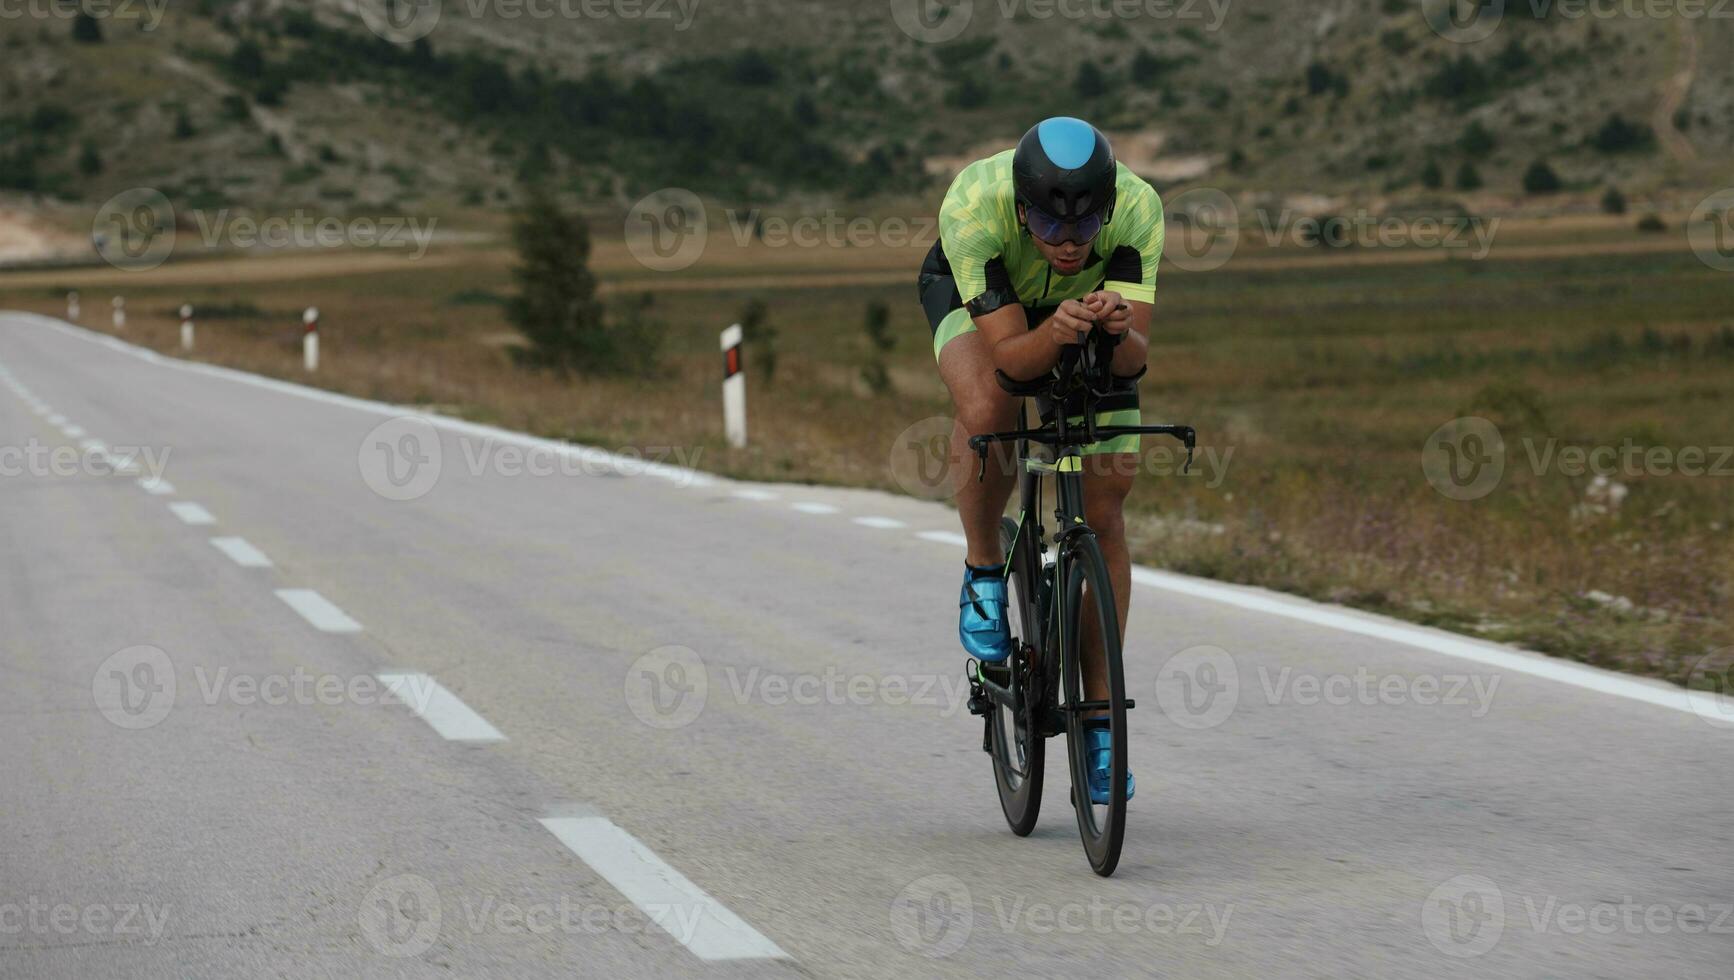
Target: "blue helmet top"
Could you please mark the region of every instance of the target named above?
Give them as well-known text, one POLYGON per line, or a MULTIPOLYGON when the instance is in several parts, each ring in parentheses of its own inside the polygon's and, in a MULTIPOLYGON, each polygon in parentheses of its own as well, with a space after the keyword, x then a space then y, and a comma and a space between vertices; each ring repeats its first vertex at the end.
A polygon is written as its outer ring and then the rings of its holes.
POLYGON ((1105 223, 1111 219, 1116 197, 1117 165, 1109 140, 1091 124, 1072 117, 1054 117, 1037 124, 1022 137, 1013 156, 1014 183, 1018 202, 1037 209, 1061 221, 1072 222, 1093 215, 1100 215, 1105 223))

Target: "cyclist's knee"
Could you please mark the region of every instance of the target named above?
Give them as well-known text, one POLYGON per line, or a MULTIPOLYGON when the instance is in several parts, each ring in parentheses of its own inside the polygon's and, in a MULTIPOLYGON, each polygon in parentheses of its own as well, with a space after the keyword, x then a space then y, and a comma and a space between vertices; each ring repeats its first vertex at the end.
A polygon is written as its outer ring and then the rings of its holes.
POLYGON ((1090 466, 1084 481, 1084 505, 1086 521, 1101 535, 1118 537, 1124 530, 1123 508, 1134 482, 1134 475, 1114 454, 1090 458, 1090 466))

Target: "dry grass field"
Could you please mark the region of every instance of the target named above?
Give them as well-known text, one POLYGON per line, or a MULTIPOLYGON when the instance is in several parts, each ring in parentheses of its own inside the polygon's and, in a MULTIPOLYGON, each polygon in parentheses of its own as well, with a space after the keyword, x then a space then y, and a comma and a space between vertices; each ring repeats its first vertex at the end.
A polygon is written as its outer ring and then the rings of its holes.
MULTIPOLYGON (((1629 221, 1585 218, 1510 228, 1487 260, 1368 248, 1334 252, 1253 246, 1210 273, 1163 272, 1146 419, 1197 424, 1204 446, 1194 476, 1178 477, 1160 454, 1151 456, 1134 499, 1133 535, 1139 559, 1178 570, 1338 601, 1603 665, 1683 681, 1702 655, 1730 646, 1730 589, 1734 568, 1734 461, 1717 453, 1734 442, 1734 318, 1729 276, 1698 261, 1680 234, 1642 235, 1629 221), (1422 465, 1430 434, 1464 415, 1491 419, 1506 441, 1505 476, 1485 497, 1455 500, 1430 485, 1422 465), (1614 489, 1572 463, 1600 446, 1614 489)), ((659 374, 643 380, 558 377, 515 367, 501 301, 510 291, 511 254, 493 247, 437 248, 420 261, 370 253, 173 263, 145 275, 107 269, 41 270, 0 276, 0 306, 60 314, 68 286, 84 289, 85 322, 107 330, 106 298, 117 290, 129 297, 128 339, 173 353, 180 303, 199 309, 199 359, 610 448, 676 448, 708 470, 757 479, 897 487, 890 462, 906 427, 947 410, 912 283, 921 248, 742 248, 725 239, 689 271, 662 276, 639 267, 618 243, 600 242, 594 263, 611 303, 643 302, 666 338, 659 374), (752 447, 734 452, 722 443, 716 335, 753 299, 765 301, 775 331, 776 374, 766 377, 764 340, 750 346, 752 447), (875 394, 860 377, 871 346, 862 325, 871 302, 888 304, 898 347, 888 356, 892 390, 875 394), (322 308, 325 370, 310 380, 299 370, 299 310, 313 303, 322 308)))

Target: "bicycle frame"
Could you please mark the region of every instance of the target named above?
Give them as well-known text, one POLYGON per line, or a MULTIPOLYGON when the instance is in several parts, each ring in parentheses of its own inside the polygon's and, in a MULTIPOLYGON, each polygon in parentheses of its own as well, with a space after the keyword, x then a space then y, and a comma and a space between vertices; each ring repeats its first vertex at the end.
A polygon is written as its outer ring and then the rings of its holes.
MULTIPOLYGON (((970 444, 979 457, 983 478, 991 445, 1015 441, 1018 446, 1020 505, 1016 536, 1006 560, 1008 574, 1019 555, 1018 545, 1028 534, 1037 549, 1036 583, 1064 583, 1071 571, 1068 542, 1078 535, 1094 535, 1085 518, 1083 482, 1083 447, 1125 435, 1165 435, 1177 439, 1188 449, 1184 472, 1189 472, 1196 446, 1196 429, 1182 425, 1096 426, 1096 406, 1111 386, 1100 381, 1107 375, 1108 359, 1100 349, 1077 346, 1064 349, 1057 376, 1035 382, 1018 382, 998 373, 1001 386, 1010 393, 1025 396, 1048 394, 1055 400, 1054 420, 1042 426, 971 437, 970 444), (1056 552, 1051 576, 1039 562, 1050 546, 1040 516, 1043 476, 1053 476, 1056 489, 1054 516, 1057 528, 1051 540, 1056 552), (1070 422, 1067 399, 1082 390, 1082 424, 1070 422), (1033 443, 1054 449, 1052 461, 1037 459, 1028 450, 1033 443)), ((1042 678, 1041 691, 1054 692, 1062 663, 1073 652, 1062 649, 1060 622, 1061 589, 1050 585, 1045 594, 1025 598, 1036 614, 1035 636, 1021 638, 1032 646, 1042 678)), ((987 698, 1017 713, 1025 707, 1017 675, 1008 666, 1003 684, 976 669, 973 679, 987 698)), ((1040 734, 1051 738, 1064 730, 1064 712, 1089 712, 1105 710, 1104 702, 1084 701, 1062 707, 1047 701, 1040 734)), ((989 733, 984 732, 984 748, 989 748, 989 733)))

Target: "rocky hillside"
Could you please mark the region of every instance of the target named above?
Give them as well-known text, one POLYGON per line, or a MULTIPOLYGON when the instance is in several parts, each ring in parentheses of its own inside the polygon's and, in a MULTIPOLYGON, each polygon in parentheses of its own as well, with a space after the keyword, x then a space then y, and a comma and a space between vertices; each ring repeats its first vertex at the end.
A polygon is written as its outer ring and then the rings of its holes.
POLYGON ((949 167, 981 148, 1007 144, 1033 120, 1059 111, 1087 116, 1118 135, 1129 161, 1165 186, 1205 183, 1231 190, 1373 198, 1434 192, 1504 198, 1558 193, 1599 196, 1610 185, 1637 197, 1725 184, 1734 122, 1734 26, 1721 17, 1568 17, 1566 5, 1517 3, 1487 38, 1463 44, 1430 25, 1420 0, 977 0, 944 4, 921 0, 341 0, 302 2, 124 0, 113 17, 67 19, 58 8, 27 6, 21 18, 0 19, 0 195, 98 203, 121 189, 148 185, 191 207, 307 207, 326 210, 485 209, 509 200, 521 174, 542 173, 602 207, 674 184, 729 200, 893 199, 931 194, 949 167))

